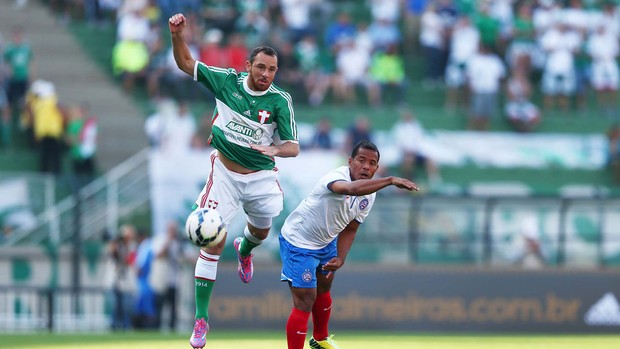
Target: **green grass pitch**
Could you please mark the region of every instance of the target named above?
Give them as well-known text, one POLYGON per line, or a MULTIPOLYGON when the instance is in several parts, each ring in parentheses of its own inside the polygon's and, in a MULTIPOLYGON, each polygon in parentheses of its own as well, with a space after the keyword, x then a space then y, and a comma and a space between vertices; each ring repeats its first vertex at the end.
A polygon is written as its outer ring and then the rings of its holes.
MULTIPOLYGON (((620 335, 481 335, 448 335, 434 334, 374 333, 338 332, 334 338, 338 342, 341 349, 442 349, 567 349, 605 349, 620 348, 620 335)), ((39 348, 54 349, 67 348, 100 349, 158 349, 189 348, 188 336, 177 334, 149 333, 123 333, 86 335, 56 334, 42 333, 38 334, 20 334, 14 335, 0 334, 0 349, 32 349, 39 348)), ((223 349, 242 348, 263 349, 286 348, 285 334, 276 332, 236 332, 224 331, 209 334, 206 349, 223 349)))

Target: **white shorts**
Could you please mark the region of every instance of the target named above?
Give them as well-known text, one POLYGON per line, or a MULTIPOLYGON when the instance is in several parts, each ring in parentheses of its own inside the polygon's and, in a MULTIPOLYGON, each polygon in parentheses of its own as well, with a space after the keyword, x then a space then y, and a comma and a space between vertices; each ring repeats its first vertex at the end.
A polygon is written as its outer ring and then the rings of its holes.
POLYGON ((574 94, 576 89, 576 76, 573 70, 562 73, 555 73, 544 72, 542 80, 542 90, 545 95, 555 96, 560 95, 569 96, 574 94))
POLYGON ((456 88, 460 87, 465 86, 467 81, 466 74, 466 67, 465 63, 454 62, 450 62, 446 68, 445 75, 445 80, 446 86, 452 88, 456 88))
POLYGON ((212 168, 205 185, 195 203, 201 208, 206 207, 216 209, 224 221, 228 225, 241 205, 247 215, 263 218, 271 218, 279 215, 283 208, 283 194, 278 179, 278 169, 264 170, 248 174, 241 174, 230 171, 223 165, 217 156, 217 150, 213 150, 210 157, 212 168))
POLYGON ((617 90, 619 85, 620 75, 616 62, 612 60, 609 61, 595 62, 592 63, 591 77, 591 84, 595 90, 617 90))

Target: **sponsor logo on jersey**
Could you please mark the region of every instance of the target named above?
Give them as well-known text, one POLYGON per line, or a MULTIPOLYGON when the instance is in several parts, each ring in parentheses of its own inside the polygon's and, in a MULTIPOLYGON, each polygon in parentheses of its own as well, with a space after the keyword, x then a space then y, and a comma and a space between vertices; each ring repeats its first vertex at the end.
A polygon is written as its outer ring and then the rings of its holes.
POLYGON ((226 128, 234 132, 245 136, 254 138, 255 139, 259 139, 262 135, 263 131, 259 129, 256 130, 252 128, 245 125, 243 125, 233 121, 230 121, 226 126, 226 128))
POLYGON ((264 110, 259 110, 258 115, 259 121, 262 125, 263 124, 270 118, 271 114, 271 112, 264 110))
POLYGON ((238 93, 237 92, 233 92, 232 95, 234 97, 240 100, 244 98, 238 93))
POLYGON ((243 112, 243 116, 244 115, 248 117, 251 117, 251 111, 249 110, 245 110, 247 111, 243 112))
POLYGON ((362 210, 366 209, 367 205, 368 207, 369 201, 367 198, 364 198, 364 199, 360 201, 359 205, 359 209, 362 210))

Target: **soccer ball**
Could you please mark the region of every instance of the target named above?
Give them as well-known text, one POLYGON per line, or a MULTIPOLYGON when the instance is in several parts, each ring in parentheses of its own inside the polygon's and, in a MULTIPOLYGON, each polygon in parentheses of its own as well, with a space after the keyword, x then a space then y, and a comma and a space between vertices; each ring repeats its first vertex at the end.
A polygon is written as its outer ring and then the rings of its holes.
POLYGON ((215 246, 222 241, 226 234, 226 229, 225 224, 217 211, 213 209, 205 208, 199 208, 191 213, 186 220, 186 225, 185 229, 188 239, 198 246, 203 247, 215 246))

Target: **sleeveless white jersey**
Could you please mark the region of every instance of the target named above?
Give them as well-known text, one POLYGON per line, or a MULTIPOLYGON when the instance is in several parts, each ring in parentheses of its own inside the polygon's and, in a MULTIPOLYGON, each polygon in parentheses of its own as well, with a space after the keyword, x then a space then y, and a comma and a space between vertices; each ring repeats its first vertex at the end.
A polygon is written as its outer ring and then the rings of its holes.
POLYGON ((316 184, 312 191, 287 218, 282 228, 281 235, 289 242, 297 247, 314 250, 323 248, 333 241, 344 228, 353 220, 363 223, 374 204, 376 193, 362 196, 354 196, 337 194, 328 189, 329 184, 336 181, 351 181, 349 166, 342 166, 328 173, 316 184))
POLYGON ((209 140, 209 144, 230 159, 249 169, 256 170, 271 170, 275 165, 274 158, 263 154, 250 148, 250 144, 268 146, 279 141, 287 141, 298 142, 297 133, 291 96, 273 84, 265 91, 259 92, 251 90, 247 84, 248 73, 238 73, 233 69, 226 69, 208 66, 197 60, 194 69, 194 79, 204 85, 215 94, 216 106, 212 119, 212 132, 209 140))

